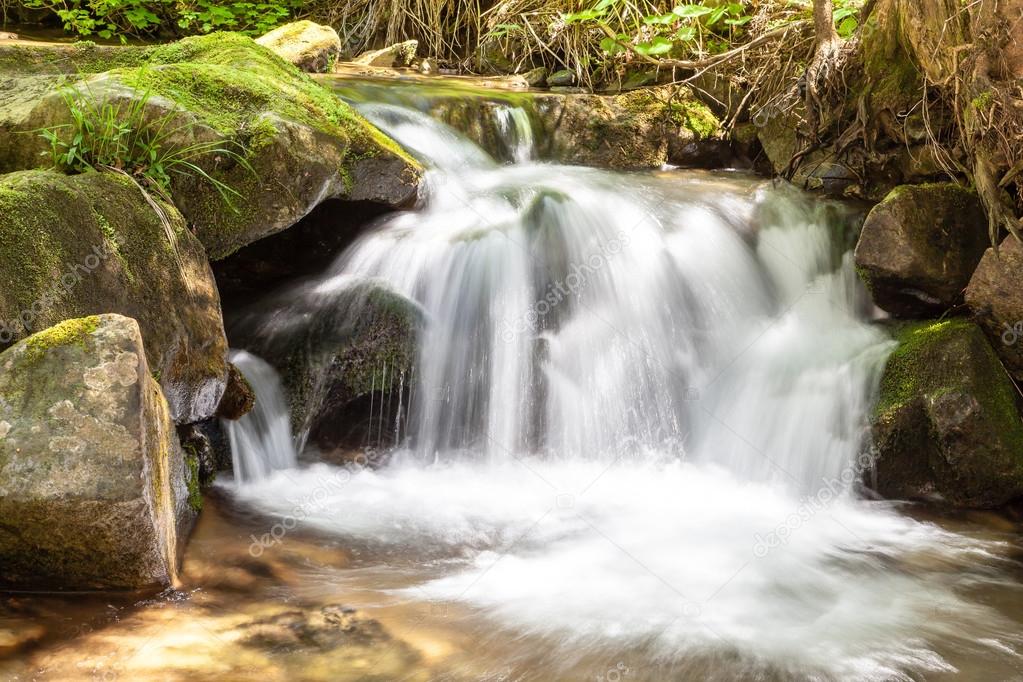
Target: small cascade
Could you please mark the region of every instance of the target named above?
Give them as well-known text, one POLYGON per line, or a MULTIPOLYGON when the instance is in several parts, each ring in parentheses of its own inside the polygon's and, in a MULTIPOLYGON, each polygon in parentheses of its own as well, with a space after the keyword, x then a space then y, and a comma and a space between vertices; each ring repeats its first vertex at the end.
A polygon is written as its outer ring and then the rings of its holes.
POLYGON ((256 396, 255 405, 251 412, 236 421, 223 420, 223 425, 230 443, 235 480, 241 484, 251 483, 265 478, 275 471, 296 467, 297 456, 295 443, 291 432, 289 407, 278 375, 268 363, 246 351, 232 351, 230 360, 243 374, 251 386, 256 396))
POLYGON ((502 139, 506 147, 507 155, 516 163, 526 163, 533 159, 535 146, 532 122, 527 111, 521 107, 514 106, 499 106, 494 109, 494 113, 502 139))

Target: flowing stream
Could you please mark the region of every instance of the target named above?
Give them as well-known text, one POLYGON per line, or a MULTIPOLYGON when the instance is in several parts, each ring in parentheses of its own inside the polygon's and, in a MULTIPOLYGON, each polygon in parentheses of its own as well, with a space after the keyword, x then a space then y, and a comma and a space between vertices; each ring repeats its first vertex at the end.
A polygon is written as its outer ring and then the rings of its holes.
POLYGON ((343 293, 371 282, 414 300, 426 321, 401 423, 393 426, 400 445, 344 467, 304 462, 302 436, 292 437, 280 380, 268 365, 245 351, 233 357, 258 394, 257 411, 229 427, 236 474, 215 486, 187 551, 180 588, 155 600, 121 606, 108 599, 35 604, 67 639, 44 647, 21 669, 0 668, 14 679, 511 681, 898 680, 1023 680, 1023 577, 1019 528, 991 515, 938 516, 910 505, 872 499, 859 483, 872 467, 864 432, 891 343, 875 324, 850 260, 856 211, 739 173, 654 172, 620 173, 542 163, 529 109, 501 101, 481 113, 503 139, 495 157, 435 118, 416 86, 345 90, 364 114, 418 156, 429 170, 417 208, 387 217, 343 253, 329 270, 283 294, 284 304, 266 312, 276 330, 308 316, 360 316, 343 293))
POLYGON ((866 320, 870 311, 851 264, 843 210, 738 174, 614 173, 534 162, 528 112, 499 106, 495 122, 507 137, 513 163, 502 164, 452 129, 393 99, 388 103, 361 102, 362 113, 416 154, 429 169, 420 208, 390 218, 344 253, 319 282, 321 292, 371 278, 413 299, 427 311, 407 439, 382 469, 352 467, 336 485, 337 470, 322 464, 277 474, 237 487, 235 497, 267 515, 285 517, 300 503, 305 526, 359 548, 377 604, 418 604, 430 607, 419 628, 435 627, 448 608, 505 667, 509 679, 911 679, 955 672, 968 661, 984 660, 994 671, 1018 670, 1019 625, 974 594, 1016 569, 1002 541, 954 532, 901 514, 897 504, 867 500, 856 485, 871 463, 863 432, 891 342, 866 320))

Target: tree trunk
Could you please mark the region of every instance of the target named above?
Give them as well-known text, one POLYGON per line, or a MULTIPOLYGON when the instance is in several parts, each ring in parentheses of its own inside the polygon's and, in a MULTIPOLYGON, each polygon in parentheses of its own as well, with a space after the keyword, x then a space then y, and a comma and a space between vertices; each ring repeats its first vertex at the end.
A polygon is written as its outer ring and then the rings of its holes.
POLYGON ((835 28, 833 17, 834 15, 833 0, 814 0, 813 5, 813 12, 817 49, 818 53, 822 51, 822 46, 826 49, 839 41, 839 37, 835 28))

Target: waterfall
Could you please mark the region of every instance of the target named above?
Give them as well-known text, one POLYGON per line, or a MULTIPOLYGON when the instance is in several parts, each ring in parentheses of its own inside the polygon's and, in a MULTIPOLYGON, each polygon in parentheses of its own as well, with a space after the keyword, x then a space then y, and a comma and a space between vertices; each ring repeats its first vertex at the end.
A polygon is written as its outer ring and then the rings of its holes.
POLYGON ((515 163, 526 163, 532 159, 534 152, 534 142, 533 127, 528 112, 521 107, 513 106, 500 106, 495 109, 494 114, 510 157, 515 163))
MULTIPOLYGON (((512 632, 520 659, 545 649, 543 679, 563 679, 558 662, 614 655, 646 669, 642 679, 830 679, 908 680, 955 670, 955 655, 1004 656, 1021 645, 1012 623, 961 593, 965 561, 990 554, 988 545, 903 516, 895 505, 858 499, 855 486, 869 460, 862 451, 867 419, 892 342, 866 320, 869 307, 845 247, 849 213, 786 187, 737 174, 671 173, 621 174, 528 161, 502 165, 445 124, 393 102, 359 104, 360 111, 416 155, 428 168, 418 209, 393 215, 355 242, 318 281, 328 291, 377 280, 421 305, 425 319, 404 441, 380 469, 352 466, 339 485, 323 491, 330 467, 323 464, 258 481, 237 492, 240 499, 271 515, 288 515, 302 498, 302 523, 365 550, 367 571, 377 556, 398 566, 378 569, 385 585, 400 571, 412 586, 381 590, 381 599, 459 605, 487 622, 478 632, 512 632)), ((294 290, 292 317, 310 309, 308 286, 294 290)))
POLYGON ((268 363, 245 351, 231 351, 230 360, 241 372, 253 389, 256 399, 253 409, 237 421, 222 420, 222 425, 227 434, 230 446, 235 480, 243 484, 261 480, 275 471, 295 468, 297 458, 294 440, 291 433, 289 408, 277 373, 268 363))

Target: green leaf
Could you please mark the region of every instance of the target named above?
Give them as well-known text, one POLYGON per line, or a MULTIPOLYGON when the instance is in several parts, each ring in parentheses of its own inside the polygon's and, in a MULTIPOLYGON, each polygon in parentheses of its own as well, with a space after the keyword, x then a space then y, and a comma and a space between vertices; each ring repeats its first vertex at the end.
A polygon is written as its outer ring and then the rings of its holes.
POLYGON ((623 52, 626 48, 617 40, 610 37, 606 37, 600 41, 600 46, 603 51, 612 56, 623 52))
POLYGON ((682 42, 689 42, 695 39, 697 35, 697 30, 691 26, 683 26, 677 30, 673 36, 675 40, 682 42))
POLYGON ((643 18, 644 23, 648 25, 668 25, 678 20, 678 16, 672 13, 661 15, 650 15, 643 18))
POLYGON ((606 8, 596 9, 598 8, 591 8, 582 11, 563 15, 563 19, 567 25, 568 24, 587 22, 600 18, 606 13, 606 8))
POLYGON ((656 56, 665 54, 671 51, 674 46, 672 41, 662 37, 657 36, 647 43, 641 43, 635 46, 635 51, 641 55, 650 56, 656 56))
POLYGON ((715 11, 714 9, 701 5, 681 5, 675 7, 672 11, 672 13, 679 17, 686 18, 698 18, 709 14, 715 11))
POLYGON ((742 26, 750 22, 753 17, 749 16, 741 16, 743 17, 725 19, 724 24, 732 26, 742 26))
POLYGON ((848 38, 857 30, 859 23, 855 17, 848 17, 840 23, 837 30, 839 35, 844 38, 848 38))

